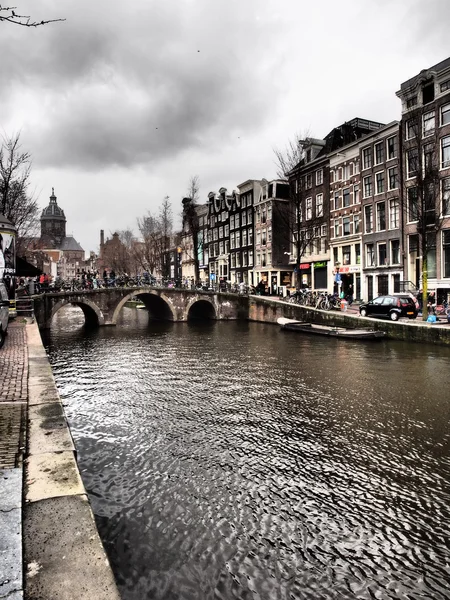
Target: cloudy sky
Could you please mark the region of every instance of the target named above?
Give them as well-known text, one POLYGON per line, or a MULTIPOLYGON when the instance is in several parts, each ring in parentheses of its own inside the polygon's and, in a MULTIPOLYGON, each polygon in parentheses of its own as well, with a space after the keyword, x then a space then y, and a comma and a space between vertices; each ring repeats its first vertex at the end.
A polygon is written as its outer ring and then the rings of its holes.
POLYGON ((5 136, 21 131, 22 146, 33 155, 32 185, 42 207, 47 205, 52 186, 67 217, 67 231, 74 234, 86 250, 98 250, 100 228, 107 236, 116 230, 135 227, 137 218, 148 211, 155 212, 165 195, 170 197, 176 220, 191 176, 199 175, 202 201, 221 187, 231 190, 248 178, 275 178, 274 147, 282 147, 298 132, 306 131, 321 138, 337 125, 356 116, 387 123, 400 117, 400 104, 395 95, 401 82, 448 56, 449 0, 142 0, 79 0, 70 3, 53 0, 16 0, 17 11, 39 20, 63 17, 66 21, 31 29, 0 23, 0 126, 5 136))

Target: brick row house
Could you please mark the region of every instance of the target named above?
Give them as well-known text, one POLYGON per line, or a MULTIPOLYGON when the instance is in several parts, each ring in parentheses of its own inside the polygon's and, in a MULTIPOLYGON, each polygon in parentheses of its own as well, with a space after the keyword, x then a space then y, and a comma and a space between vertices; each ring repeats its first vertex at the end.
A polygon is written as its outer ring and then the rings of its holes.
POLYGON ((401 131, 403 151, 402 156, 403 177, 404 239, 405 252, 404 269, 404 278, 417 287, 422 287, 423 256, 426 255, 427 261, 428 288, 436 291, 438 302, 450 298, 450 57, 402 83, 397 95, 402 103, 401 131))
POLYGON ((450 58, 403 82, 397 94, 402 103, 400 120, 387 124, 355 118, 335 128, 321 140, 312 138, 301 141, 302 158, 285 180, 246 180, 230 195, 224 187, 208 196, 208 214, 204 217, 205 263, 202 276, 217 282, 257 284, 262 280, 270 292, 275 293, 280 287, 302 285, 317 290, 335 292, 352 290, 355 298, 367 300, 379 295, 418 289, 422 286, 424 264, 427 268, 428 288, 437 291, 438 300, 450 298, 450 58))

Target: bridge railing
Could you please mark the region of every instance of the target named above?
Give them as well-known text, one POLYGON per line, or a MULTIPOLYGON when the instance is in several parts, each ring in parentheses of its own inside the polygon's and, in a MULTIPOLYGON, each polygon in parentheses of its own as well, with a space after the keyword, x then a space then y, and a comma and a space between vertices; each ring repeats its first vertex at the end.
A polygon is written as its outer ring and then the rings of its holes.
POLYGON ((126 288, 149 287, 208 292, 216 292, 235 293, 241 295, 248 295, 256 292, 253 286, 238 284, 206 284, 204 283, 195 285, 190 282, 185 282, 170 280, 148 280, 141 278, 93 278, 89 279, 62 280, 50 285, 44 285, 36 284, 36 294, 47 293, 70 292, 86 291, 111 288, 126 288))

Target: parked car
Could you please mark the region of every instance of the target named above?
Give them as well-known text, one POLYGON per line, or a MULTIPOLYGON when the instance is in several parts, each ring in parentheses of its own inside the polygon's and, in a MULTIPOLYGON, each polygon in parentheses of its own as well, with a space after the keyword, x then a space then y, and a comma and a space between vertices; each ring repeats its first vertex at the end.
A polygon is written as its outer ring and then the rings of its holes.
POLYGON ((415 302, 410 296, 406 294, 404 295, 380 296, 366 303, 360 304, 359 311, 361 316, 388 317, 395 322, 401 317, 406 317, 410 319, 416 319, 418 312, 415 302))
POLYGON ((5 284, 2 282, 0 282, 0 348, 3 346, 7 332, 8 325, 9 319, 9 307, 10 305, 8 293, 5 284))

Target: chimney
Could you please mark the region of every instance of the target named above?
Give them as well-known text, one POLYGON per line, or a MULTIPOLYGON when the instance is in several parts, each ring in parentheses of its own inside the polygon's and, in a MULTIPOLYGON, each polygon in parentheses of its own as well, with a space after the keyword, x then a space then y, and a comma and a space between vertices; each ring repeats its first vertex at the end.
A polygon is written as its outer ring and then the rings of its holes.
POLYGON ((100 230, 100 246, 102 247, 104 244, 104 230, 100 230))

